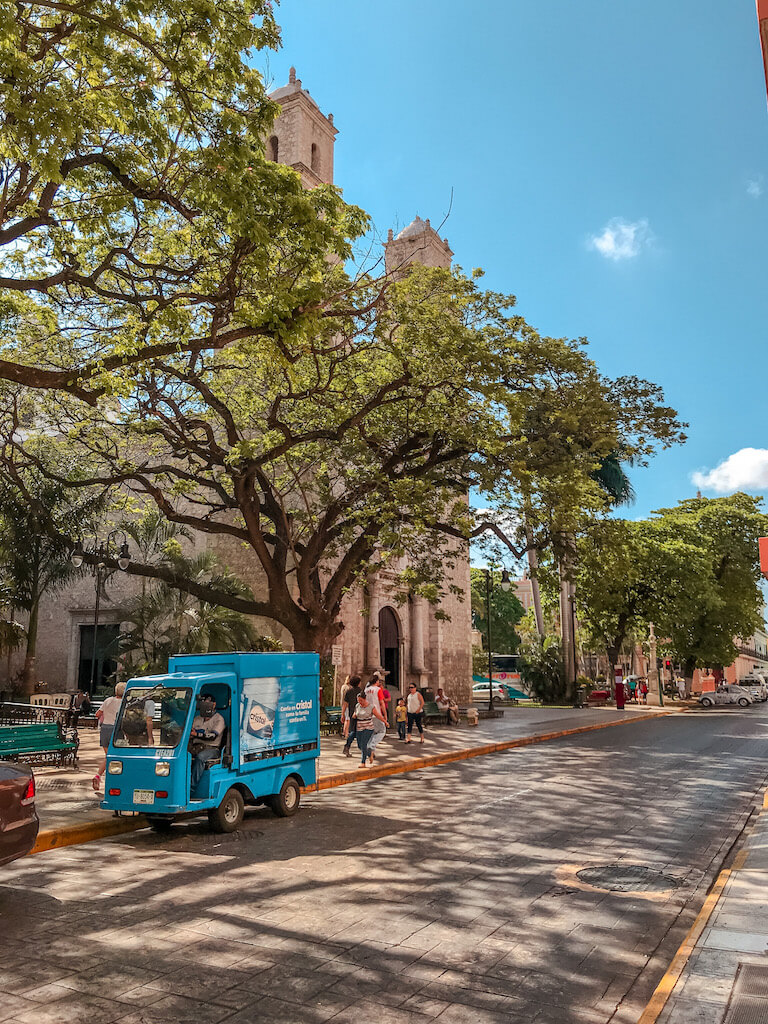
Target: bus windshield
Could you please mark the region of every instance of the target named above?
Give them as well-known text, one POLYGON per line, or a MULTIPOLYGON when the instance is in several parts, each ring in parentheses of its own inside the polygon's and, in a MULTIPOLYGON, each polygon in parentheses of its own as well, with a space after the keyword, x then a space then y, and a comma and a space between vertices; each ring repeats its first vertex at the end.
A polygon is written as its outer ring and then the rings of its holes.
POLYGON ((187 688, 155 686, 144 688, 131 688, 126 693, 116 721, 113 742, 114 747, 153 747, 175 748, 183 736, 191 702, 192 690, 187 688))

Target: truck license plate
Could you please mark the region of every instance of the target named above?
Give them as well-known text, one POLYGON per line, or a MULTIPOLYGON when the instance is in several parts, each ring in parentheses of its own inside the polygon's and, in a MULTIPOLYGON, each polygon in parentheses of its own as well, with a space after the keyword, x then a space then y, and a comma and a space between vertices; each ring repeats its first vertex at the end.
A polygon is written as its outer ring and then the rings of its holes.
POLYGON ((154 804, 155 794, 153 790, 137 789, 133 791, 133 802, 137 804, 154 804))

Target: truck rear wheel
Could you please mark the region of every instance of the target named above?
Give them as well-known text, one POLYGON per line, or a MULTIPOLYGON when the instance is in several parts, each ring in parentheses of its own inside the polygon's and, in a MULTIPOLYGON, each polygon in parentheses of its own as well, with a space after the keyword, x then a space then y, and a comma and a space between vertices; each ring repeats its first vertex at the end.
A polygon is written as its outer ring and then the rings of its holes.
POLYGON ((236 788, 230 788, 226 793, 219 807, 209 810, 208 817, 210 826, 215 832, 228 833, 236 831, 241 825, 243 820, 245 807, 242 795, 236 788))
POLYGON ((295 778, 291 777, 285 779, 281 787, 280 792, 269 797, 268 802, 271 809, 277 816, 284 817, 292 816, 298 811, 300 803, 300 788, 299 784, 295 778))

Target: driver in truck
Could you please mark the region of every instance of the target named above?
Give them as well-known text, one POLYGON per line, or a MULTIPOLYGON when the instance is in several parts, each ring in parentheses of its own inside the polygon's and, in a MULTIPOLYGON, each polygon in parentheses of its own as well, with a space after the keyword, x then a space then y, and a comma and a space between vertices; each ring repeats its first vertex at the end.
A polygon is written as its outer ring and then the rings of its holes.
POLYGON ((208 761, 218 758, 220 754, 225 724, 223 717, 216 712, 216 699, 211 693, 202 693, 199 701, 198 712, 192 724, 189 750, 193 757, 192 762, 190 794, 193 800, 206 765, 208 761))

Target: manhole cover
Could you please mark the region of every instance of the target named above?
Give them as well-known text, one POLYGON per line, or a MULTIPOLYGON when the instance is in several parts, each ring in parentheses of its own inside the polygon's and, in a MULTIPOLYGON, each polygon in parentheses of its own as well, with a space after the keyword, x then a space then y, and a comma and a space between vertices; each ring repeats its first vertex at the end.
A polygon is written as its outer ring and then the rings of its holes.
POLYGON ((660 892, 679 887, 683 884, 683 880, 643 865, 631 865, 614 864, 581 869, 577 874, 578 879, 597 888, 619 892, 660 892))

